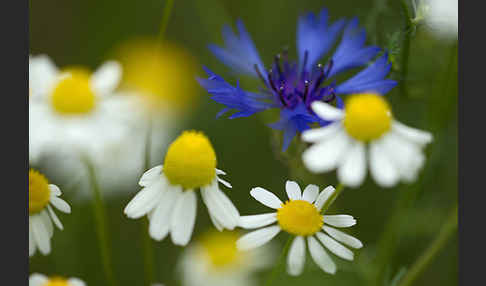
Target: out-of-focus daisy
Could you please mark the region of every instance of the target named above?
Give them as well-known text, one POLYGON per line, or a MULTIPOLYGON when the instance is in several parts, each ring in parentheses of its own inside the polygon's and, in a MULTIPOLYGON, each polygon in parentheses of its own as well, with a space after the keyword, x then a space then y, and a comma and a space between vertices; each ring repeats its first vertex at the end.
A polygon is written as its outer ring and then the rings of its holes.
POLYGON ((421 0, 417 2, 412 0, 413 8, 415 15, 414 21, 421 21, 423 20, 429 30, 439 37, 446 39, 457 39, 458 31, 458 0, 421 0))
POLYGON ((86 284, 85 282, 78 278, 70 277, 72 278, 65 278, 57 276, 49 277, 46 276, 42 274, 36 273, 30 275, 29 280, 29 286, 85 286, 86 284))
POLYGON ((197 89, 197 85, 194 81, 194 75, 196 72, 196 62, 193 56, 181 46, 168 42, 160 43, 157 39, 145 38, 138 38, 123 43, 115 50, 115 57, 119 60, 123 67, 124 73, 122 79, 121 87, 124 91, 133 92, 142 96, 144 105, 157 114, 170 112, 179 114, 194 106, 197 101, 199 93, 197 89))
POLYGON ((216 228, 232 230, 238 223, 239 213, 231 201, 219 188, 219 182, 231 189, 231 184, 218 177, 226 173, 216 168, 216 155, 210 141, 203 133, 194 131, 185 131, 170 145, 166 154, 164 164, 155 167, 145 172, 138 184, 143 187, 124 209, 124 213, 130 218, 135 219, 147 215, 150 221, 149 232, 150 236, 156 240, 163 240, 170 232, 173 243, 179 245, 186 245, 190 240, 196 219, 197 199, 195 191, 200 188, 203 201, 207 207, 211 219, 216 228))
POLYGON ((183 286, 224 286, 228 285, 241 286, 247 286, 258 285, 253 275, 255 271, 261 270, 270 264, 272 256, 268 248, 261 248, 249 251, 241 251, 237 249, 236 242, 239 237, 238 233, 227 231, 219 232, 215 231, 211 231, 206 233, 196 242, 190 245, 183 252, 179 265, 178 264, 183 286))
POLYGON ((106 62, 93 73, 83 67, 70 67, 59 70, 46 55, 29 57, 29 82, 31 93, 29 104, 29 157, 34 162, 43 152, 67 149, 85 153, 94 157, 103 154, 104 148, 111 143, 118 144, 135 121, 130 121, 130 109, 131 99, 111 96, 120 81, 122 71, 120 66, 117 62, 111 61, 106 62))
POLYGON ((382 96, 372 93, 350 95, 343 111, 324 102, 316 102, 311 106, 318 116, 333 123, 325 127, 308 130, 302 134, 302 139, 307 142, 316 143, 303 153, 302 158, 305 165, 310 171, 317 173, 326 172, 337 168, 337 176, 343 184, 352 187, 357 187, 364 181, 367 171, 368 159, 371 174, 375 181, 382 187, 392 187, 400 181, 410 182, 416 179, 418 172, 423 165, 425 160, 423 148, 433 140, 430 133, 409 127, 397 121, 393 117, 390 106, 382 96))
POLYGON ((356 224, 356 220, 351 215, 321 215, 321 210, 326 202, 336 190, 331 185, 319 193, 319 187, 315 185, 308 185, 302 193, 298 183, 291 181, 287 181, 286 190, 289 200, 284 203, 272 193, 260 187, 254 188, 250 191, 251 196, 264 205, 278 211, 258 215, 240 216, 240 226, 247 229, 260 228, 241 237, 237 242, 237 247, 242 250, 249 250, 264 245, 272 239, 283 230, 296 237, 290 246, 287 258, 287 272, 291 275, 301 275, 304 266, 307 245, 311 256, 315 263, 324 271, 331 274, 336 273, 336 265, 326 251, 324 247, 337 256, 347 260, 354 260, 354 253, 342 244, 358 249, 362 247, 361 241, 335 228, 341 228, 350 227, 356 224), (268 226, 276 222, 276 225, 268 226))
POLYGON ((212 53, 235 73, 248 75, 260 79, 263 85, 259 92, 251 92, 243 90, 237 81, 236 87, 227 82, 220 76, 205 68, 208 78, 199 80, 200 84, 212 95, 212 99, 226 106, 217 116, 236 109, 236 112, 228 118, 247 117, 262 111, 275 108, 280 110, 280 120, 270 125, 270 127, 284 132, 283 150, 285 151, 297 133, 308 129, 314 124, 324 126, 330 123, 318 117, 311 109, 311 104, 316 101, 324 101, 342 107, 342 101, 339 95, 369 91, 385 94, 398 83, 386 77, 389 71, 388 54, 384 53, 373 64, 367 65, 382 51, 378 46, 365 46, 366 32, 359 25, 357 18, 347 21, 342 19, 330 24, 327 10, 323 9, 318 15, 310 13, 299 18, 297 30, 297 42, 298 62, 289 61, 286 50, 275 56, 271 69, 267 71, 249 34, 241 21, 237 21, 238 37, 228 25, 223 28, 224 48, 214 45, 209 46, 212 53), (359 73, 343 82, 337 84, 333 77, 351 69, 365 67, 359 73), (342 38, 333 55, 327 59, 322 58, 331 50, 338 38, 342 38))
POLYGON ((64 213, 70 213, 71 210, 69 205, 64 200, 60 198, 61 192, 57 186, 49 183, 45 176, 36 170, 30 169, 29 172, 29 256, 33 256, 38 248, 42 254, 46 255, 50 253, 51 249, 51 245, 50 240, 53 235, 53 222, 59 229, 63 230, 63 225, 55 213, 52 206, 64 213))

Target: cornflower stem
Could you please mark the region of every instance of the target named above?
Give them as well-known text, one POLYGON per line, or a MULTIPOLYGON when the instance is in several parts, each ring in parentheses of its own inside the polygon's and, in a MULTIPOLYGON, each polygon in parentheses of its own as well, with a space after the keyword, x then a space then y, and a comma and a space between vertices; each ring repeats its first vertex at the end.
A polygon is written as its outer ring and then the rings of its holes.
POLYGON ((324 214, 336 199, 341 193, 344 189, 344 185, 341 183, 339 183, 335 191, 331 196, 326 202, 323 207, 321 211, 321 214, 324 214))
POLYGON ((404 20, 404 37, 402 45, 401 62, 401 79, 400 90, 402 97, 406 97, 408 93, 407 88, 406 79, 408 75, 408 66, 411 40, 411 36, 413 24, 410 10, 406 0, 401 0, 401 6, 405 17, 404 20))
POLYGON ((280 270, 283 264, 284 266, 285 264, 285 258, 287 255, 291 243, 293 239, 293 236, 289 235, 289 237, 279 258, 268 278, 265 284, 263 285, 268 286, 272 285, 273 281, 274 281, 276 276, 280 270))
POLYGON ((110 242, 107 224, 106 210, 102 196, 100 187, 97 181, 94 167, 89 160, 85 158, 85 161, 88 172, 91 185, 91 188, 93 192, 93 208, 95 217, 98 240, 103 266, 103 267, 108 285, 114 286, 118 285, 114 277, 110 253, 109 240, 110 242))
MULTIPOLYGON (((144 267, 145 281, 146 285, 150 286, 153 280, 154 261, 153 248, 152 242, 148 231, 149 227, 149 223, 148 219, 144 218, 141 224, 141 232, 143 242, 144 262, 144 267)), ((153 127, 152 118, 149 118, 147 124, 147 130, 145 144, 145 157, 144 170, 142 170, 142 173, 150 169, 151 159, 152 137, 152 131, 153 127)))
POLYGON ((458 219, 457 215, 458 207, 456 202, 455 207, 451 211, 446 221, 443 225, 439 233, 435 239, 431 243, 428 247, 422 254, 414 263, 409 270, 402 279, 398 285, 399 286, 408 286, 412 284, 427 267, 433 260, 440 251, 446 244, 450 237, 456 232, 458 224, 458 219))
POLYGON ((169 21, 172 13, 172 9, 174 5, 174 0, 167 0, 163 10, 162 18, 161 20, 159 33, 158 37, 158 41, 159 43, 163 42, 169 21))

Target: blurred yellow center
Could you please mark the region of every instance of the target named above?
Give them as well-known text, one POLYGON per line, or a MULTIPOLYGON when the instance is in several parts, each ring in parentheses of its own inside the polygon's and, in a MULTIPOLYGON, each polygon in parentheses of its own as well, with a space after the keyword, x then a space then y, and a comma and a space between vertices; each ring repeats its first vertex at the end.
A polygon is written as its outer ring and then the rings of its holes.
POLYGON ((83 114, 88 113, 94 109, 96 101, 96 97, 91 87, 90 80, 90 73, 81 68, 66 69, 66 77, 60 80, 55 87, 51 97, 52 107, 58 112, 62 114, 83 114))
POLYGON ((228 266, 235 265, 241 258, 242 253, 237 250, 236 243, 238 236, 236 233, 227 231, 219 232, 214 231, 206 234, 201 240, 201 244, 210 260, 211 264, 216 268, 223 268, 228 266))
POLYGON ((208 138, 203 133, 194 131, 185 131, 170 145, 165 158, 164 167, 164 173, 171 184, 183 186, 186 190, 204 186, 210 184, 215 177, 216 159, 216 155, 212 146, 208 138))
POLYGON ((29 213, 32 214, 39 212, 44 209, 49 202, 50 196, 50 192, 48 184, 48 180, 42 174, 35 170, 31 169, 29 171, 29 213))
POLYGON ((68 286, 72 285, 67 281, 69 280, 59 277, 52 277, 44 284, 41 286, 68 286))
POLYGON ((387 102, 378 94, 367 93, 352 95, 347 101, 345 107, 344 127, 349 135, 357 140, 365 142, 379 138, 390 129, 392 117, 391 110, 387 102))
POLYGON ((304 200, 291 200, 284 203, 281 208, 278 209, 277 214, 277 219, 279 224, 282 229, 292 234, 304 236, 312 235, 320 230, 323 224, 323 217, 314 205, 304 200))

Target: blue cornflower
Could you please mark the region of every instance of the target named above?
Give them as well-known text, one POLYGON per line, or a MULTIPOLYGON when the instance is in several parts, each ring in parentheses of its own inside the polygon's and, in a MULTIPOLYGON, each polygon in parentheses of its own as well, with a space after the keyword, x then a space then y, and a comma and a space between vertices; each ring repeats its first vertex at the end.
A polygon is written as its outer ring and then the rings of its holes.
POLYGON ((317 16, 311 12, 299 18, 297 30, 297 42, 298 62, 289 61, 286 50, 276 55, 270 69, 267 71, 249 34, 240 19, 236 23, 239 34, 238 37, 228 25, 223 27, 224 48, 216 45, 208 45, 211 52, 223 63, 237 73, 260 78, 264 85, 259 93, 249 92, 241 89, 238 81, 235 87, 206 67, 204 69, 208 75, 207 79, 198 78, 199 83, 212 95, 212 99, 226 106, 222 111, 218 113, 218 117, 231 110, 237 110, 228 118, 246 117, 271 108, 280 108, 280 120, 268 126, 284 132, 283 150, 285 151, 297 133, 309 129, 314 123, 323 126, 331 123, 318 117, 310 107, 313 101, 335 102, 337 107, 341 109, 345 106, 339 95, 356 93, 371 92, 385 94, 395 86, 398 82, 386 78, 391 66, 388 62, 388 55, 385 51, 373 64, 367 65, 382 51, 378 46, 365 46, 366 34, 365 28, 360 28, 357 18, 348 21, 343 19, 328 24, 328 12, 324 8, 317 16), (338 84, 330 79, 334 76, 354 68, 366 66, 368 66, 348 80, 338 84), (342 39, 332 56, 324 66, 318 62, 332 47, 340 35, 342 39))

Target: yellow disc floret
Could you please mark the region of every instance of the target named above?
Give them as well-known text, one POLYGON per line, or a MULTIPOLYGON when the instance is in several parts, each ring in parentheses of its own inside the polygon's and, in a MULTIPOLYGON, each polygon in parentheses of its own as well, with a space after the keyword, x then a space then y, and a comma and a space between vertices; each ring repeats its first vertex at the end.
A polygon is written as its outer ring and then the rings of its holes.
POLYGON ((212 146, 208 138, 203 133, 194 131, 185 131, 170 145, 165 158, 164 167, 164 173, 171 184, 180 185, 186 189, 191 189, 204 186, 209 184, 215 179, 216 155, 212 146))
POLYGON ((392 115, 390 107, 383 97, 377 94, 369 93, 365 94, 358 94, 350 96, 346 103, 345 108, 344 126, 348 134, 352 137, 360 141, 367 142, 371 140, 378 139, 391 128, 392 115))
POLYGON ((312 235, 320 230, 323 224, 323 217, 314 205, 304 200, 290 200, 283 204, 282 207, 277 210, 277 219, 280 226, 283 230, 295 235, 305 236, 312 235))
POLYGON ((58 82, 53 91, 51 97, 52 106, 58 113, 65 114, 83 114, 88 113, 94 109, 96 101, 96 96, 91 87, 90 80, 90 76, 89 72, 81 68, 72 68, 66 70, 65 77, 58 82))
POLYGON ((235 232, 225 231, 221 232, 211 231, 203 236, 201 240, 201 244, 205 252, 211 263, 214 268, 222 268, 226 267, 235 266, 241 259, 242 253, 237 250, 236 243, 238 236, 235 232))
POLYGON ((48 182, 44 175, 35 170, 31 169, 29 171, 29 213, 32 214, 42 211, 46 207, 49 202, 50 198, 50 192, 48 182))
POLYGON ((44 284, 41 286, 71 286, 71 285, 68 281, 68 280, 61 277, 52 277, 44 284))

